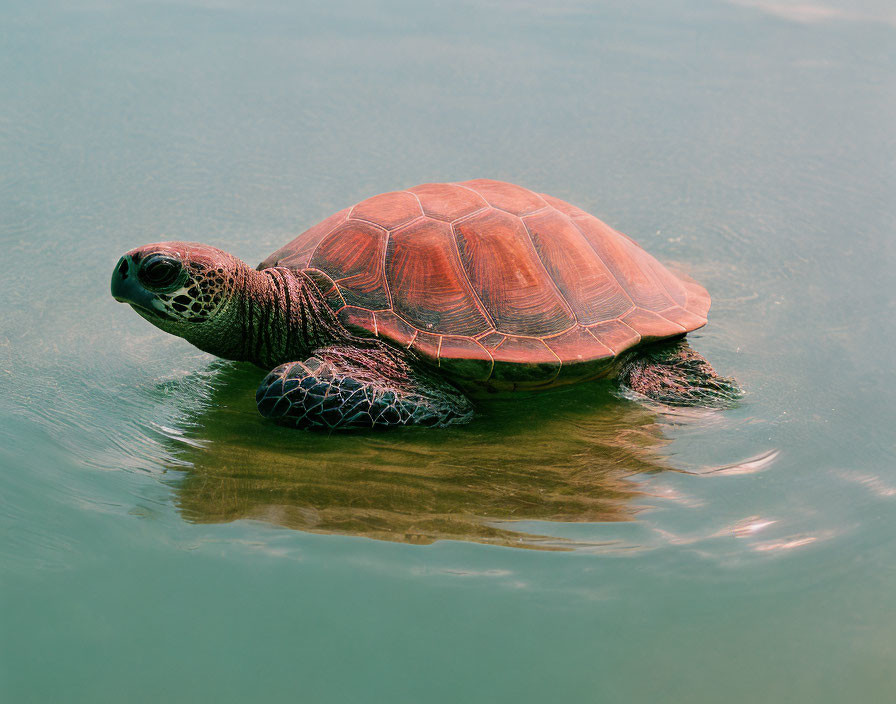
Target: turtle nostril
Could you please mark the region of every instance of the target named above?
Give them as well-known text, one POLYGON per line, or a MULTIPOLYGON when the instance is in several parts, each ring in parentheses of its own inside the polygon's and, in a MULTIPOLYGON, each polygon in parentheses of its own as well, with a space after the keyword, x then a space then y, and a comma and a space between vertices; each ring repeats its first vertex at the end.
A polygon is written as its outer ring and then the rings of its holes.
POLYGON ((124 257, 120 261, 117 269, 119 276, 123 279, 127 278, 129 270, 128 260, 124 257))

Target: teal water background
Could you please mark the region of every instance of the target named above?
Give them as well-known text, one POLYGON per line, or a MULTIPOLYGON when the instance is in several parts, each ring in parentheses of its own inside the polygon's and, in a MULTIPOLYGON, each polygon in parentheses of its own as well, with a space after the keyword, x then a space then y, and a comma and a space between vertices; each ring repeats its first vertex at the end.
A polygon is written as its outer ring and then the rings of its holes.
POLYGON ((896 695, 896 468, 894 448, 896 269, 896 15, 888 3, 679 0, 661 2, 302 3, 229 0, 153 2, 8 2, 0 4, 0 228, 0 700, 7 702, 890 702, 896 695), (324 216, 372 194, 421 183, 476 177, 505 179, 577 203, 700 280, 714 296, 710 322, 692 344, 749 391, 735 411, 674 413, 640 405, 601 385, 491 405, 467 428, 331 438, 273 428, 256 416, 251 399, 261 371, 222 364, 153 328, 108 295, 109 275, 125 249, 159 239, 202 240, 254 263, 324 216))

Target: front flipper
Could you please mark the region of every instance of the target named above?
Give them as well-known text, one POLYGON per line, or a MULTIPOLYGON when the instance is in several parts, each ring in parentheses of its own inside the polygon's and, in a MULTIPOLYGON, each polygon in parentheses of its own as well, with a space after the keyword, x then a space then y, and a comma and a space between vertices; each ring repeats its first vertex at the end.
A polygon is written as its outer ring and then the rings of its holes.
POLYGON ((473 408, 466 397, 442 380, 414 368, 390 350, 331 347, 317 350, 307 361, 283 364, 272 371, 259 386, 256 399, 260 413, 280 424, 293 427, 338 430, 408 425, 438 427, 467 422, 472 418, 473 408))
POLYGON ((684 339, 674 342, 648 349, 623 367, 620 376, 622 383, 639 393, 661 403, 674 406, 731 407, 744 393, 733 378, 719 376, 706 359, 692 349, 684 339))

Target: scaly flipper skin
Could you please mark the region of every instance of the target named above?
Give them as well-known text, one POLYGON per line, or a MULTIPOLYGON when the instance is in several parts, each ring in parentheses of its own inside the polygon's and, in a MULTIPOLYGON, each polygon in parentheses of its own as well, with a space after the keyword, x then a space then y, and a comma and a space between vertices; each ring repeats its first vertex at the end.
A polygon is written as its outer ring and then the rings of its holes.
POLYGON ((361 349, 353 347, 329 347, 316 350, 313 356, 303 362, 293 362, 280 365, 267 376, 258 388, 256 399, 260 413, 280 424, 291 427, 342 430, 410 425, 440 427, 468 422, 473 417, 473 409, 468 399, 447 383, 411 367, 400 357, 384 349, 361 349))
POLYGON ((683 339, 646 350, 623 367, 620 376, 621 382, 633 390, 663 404, 674 406, 695 406, 721 408, 733 406, 744 394, 734 379, 720 376, 711 366, 708 361, 696 352, 683 339))

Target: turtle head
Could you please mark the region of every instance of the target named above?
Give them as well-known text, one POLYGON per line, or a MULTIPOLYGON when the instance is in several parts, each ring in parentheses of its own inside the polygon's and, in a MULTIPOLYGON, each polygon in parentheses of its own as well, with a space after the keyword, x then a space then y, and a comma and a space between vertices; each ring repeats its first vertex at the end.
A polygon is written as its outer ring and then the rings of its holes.
POLYGON ((148 321, 167 332, 183 337, 202 349, 220 354, 214 339, 220 338, 236 315, 231 304, 234 300, 248 268, 242 261, 224 251, 205 245, 181 242, 163 242, 143 246, 127 252, 118 262, 112 274, 111 293, 116 300, 130 304, 135 311, 148 321))

